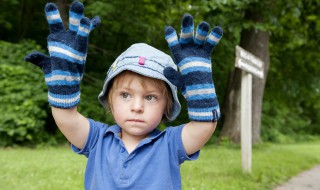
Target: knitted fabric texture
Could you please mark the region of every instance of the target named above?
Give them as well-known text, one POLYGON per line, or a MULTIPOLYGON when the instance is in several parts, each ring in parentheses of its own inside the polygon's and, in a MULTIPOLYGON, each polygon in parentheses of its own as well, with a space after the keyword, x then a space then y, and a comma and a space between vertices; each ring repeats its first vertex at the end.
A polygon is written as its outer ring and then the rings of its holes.
POLYGON ((25 60, 34 64, 42 69, 44 73, 46 85, 48 86, 48 100, 51 106, 61 108, 71 108, 76 106, 80 100, 80 82, 82 78, 85 66, 86 57, 87 57, 88 36, 91 30, 93 30, 100 22, 99 17, 95 17, 91 21, 87 18, 83 16, 84 8, 83 4, 76 0, 71 6, 69 12, 69 31, 65 30, 63 23, 56 5, 52 3, 46 3, 45 10, 46 18, 49 25, 50 33, 47 39, 48 43, 48 49, 50 56, 48 56, 38 52, 29 53, 25 58, 25 60))
POLYGON ((223 34, 223 30, 218 26, 214 27, 208 36, 210 25, 206 22, 202 22, 197 26, 195 38, 194 35, 194 28, 193 17, 189 14, 184 14, 182 21, 182 27, 179 41, 178 39, 176 31, 173 27, 169 26, 165 28, 165 38, 167 41, 175 62, 178 66, 180 73, 169 67, 164 70, 164 74, 167 78, 170 81, 178 87, 182 92, 187 101, 189 118, 194 121, 217 121, 220 117, 220 110, 212 77, 211 58, 212 49, 217 45, 223 34))

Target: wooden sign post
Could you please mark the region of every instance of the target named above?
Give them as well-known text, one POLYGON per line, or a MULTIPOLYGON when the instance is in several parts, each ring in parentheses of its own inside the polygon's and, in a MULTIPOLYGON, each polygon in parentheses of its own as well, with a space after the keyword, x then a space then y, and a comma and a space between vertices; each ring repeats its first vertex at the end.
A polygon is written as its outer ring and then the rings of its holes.
POLYGON ((241 144, 242 164, 243 172, 250 173, 252 169, 252 75, 254 75, 262 79, 263 79, 264 75, 263 66, 264 65, 263 61, 258 58, 249 52, 238 46, 236 46, 236 67, 242 69, 241 88, 241 144))

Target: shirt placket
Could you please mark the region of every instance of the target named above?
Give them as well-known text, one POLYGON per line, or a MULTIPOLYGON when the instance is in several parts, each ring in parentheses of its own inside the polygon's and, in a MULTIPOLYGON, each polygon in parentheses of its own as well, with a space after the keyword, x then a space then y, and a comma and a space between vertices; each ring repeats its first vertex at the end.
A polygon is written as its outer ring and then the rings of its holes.
POLYGON ((119 179, 121 183, 126 184, 130 182, 131 174, 132 174, 131 169, 132 161, 131 161, 135 154, 136 153, 133 153, 129 155, 125 148, 123 146, 120 150, 121 157, 120 172, 120 179, 119 179))

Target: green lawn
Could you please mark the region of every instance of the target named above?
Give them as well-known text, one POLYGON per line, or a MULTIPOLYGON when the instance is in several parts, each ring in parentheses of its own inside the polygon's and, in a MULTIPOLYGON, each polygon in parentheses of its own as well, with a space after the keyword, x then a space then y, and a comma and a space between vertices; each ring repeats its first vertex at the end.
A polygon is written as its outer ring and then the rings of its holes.
MULTIPOLYGON (((243 190, 255 190, 272 189, 275 185, 284 181, 303 170, 308 169, 320 163, 320 142, 314 142, 310 143, 290 144, 264 144, 254 148, 253 153, 253 172, 250 174, 243 174, 241 167, 241 153, 239 148, 229 147, 206 146, 201 152, 200 158, 196 161, 192 162, 186 162, 182 167, 183 189, 188 190, 243 190)), ((83 180, 86 158, 75 154, 67 147, 53 148, 30 149, 24 148, 0 149, 0 190, 19 190, 23 189, 34 190, 74 190, 83 189, 83 180)))

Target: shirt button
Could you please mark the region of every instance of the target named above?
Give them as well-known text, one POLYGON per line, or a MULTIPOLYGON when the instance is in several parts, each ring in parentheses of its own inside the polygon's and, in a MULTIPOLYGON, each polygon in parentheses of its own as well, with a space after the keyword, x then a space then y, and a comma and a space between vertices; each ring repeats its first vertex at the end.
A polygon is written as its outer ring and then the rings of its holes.
POLYGON ((121 153, 124 153, 125 151, 125 149, 123 148, 121 148, 121 153))
POLYGON ((123 165, 123 168, 127 168, 127 164, 125 162, 123 165))

